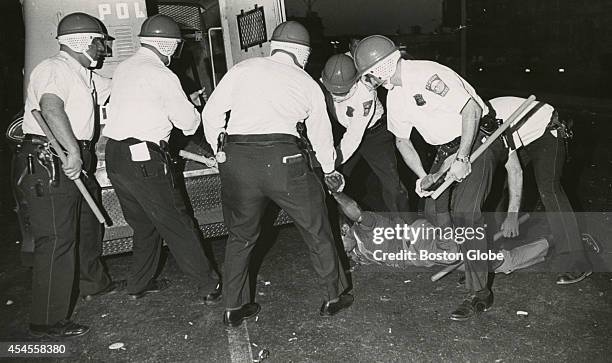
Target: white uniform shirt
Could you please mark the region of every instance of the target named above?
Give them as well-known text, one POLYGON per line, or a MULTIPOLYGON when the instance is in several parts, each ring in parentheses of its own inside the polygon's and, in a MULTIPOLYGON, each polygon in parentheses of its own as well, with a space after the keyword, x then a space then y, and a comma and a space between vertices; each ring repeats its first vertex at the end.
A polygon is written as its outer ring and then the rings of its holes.
MULTIPOLYGON (((521 121, 525 115, 538 105, 538 102, 533 102, 524 112, 519 115, 510 127, 515 148, 510 150, 510 153, 521 147, 529 144, 542 136, 551 120, 554 110, 551 105, 545 104, 536 111, 525 121, 521 121), (518 122, 521 122, 518 129, 514 128, 518 122)), ((523 98, 507 96, 495 98, 490 100, 490 104, 496 113, 496 118, 505 120, 526 100, 523 98)))
POLYGON ((402 85, 389 91, 387 99, 387 109, 388 129, 399 138, 409 139, 413 126, 422 135, 425 141, 432 145, 441 145, 449 142, 461 135, 462 125, 461 111, 472 97, 482 109, 482 115, 488 114, 488 109, 471 85, 449 68, 431 61, 401 60, 401 77, 402 85))
POLYGON ((84 67, 66 52, 60 51, 57 55, 44 60, 34 68, 31 73, 27 93, 23 125, 23 132, 28 134, 45 135, 30 112, 35 109, 40 110, 40 100, 44 94, 54 94, 64 102, 64 110, 68 117, 73 132, 77 140, 92 140, 94 133, 94 105, 92 96, 94 92, 94 81, 98 95, 98 100, 103 101, 108 94, 108 88, 109 80, 100 76, 84 67))
POLYGON ((309 139, 324 172, 328 173, 334 170, 335 153, 330 121, 327 112, 324 96, 318 84, 302 69, 296 66, 291 59, 283 54, 279 54, 269 57, 253 58, 242 61, 229 70, 211 95, 204 108, 202 115, 205 135, 213 150, 217 151, 217 139, 225 124, 225 113, 231 110, 231 116, 227 126, 228 135, 241 134, 266 134, 277 133, 297 136, 296 123, 305 120, 309 139))
POLYGON ((339 122, 346 130, 340 143, 340 148, 342 155, 342 162, 347 161, 359 147, 366 129, 374 126, 384 113, 384 108, 377 96, 376 90, 370 89, 363 83, 359 81, 355 93, 349 98, 340 102, 334 102, 334 106, 337 118, 339 122))
POLYGON ((135 54, 121 63, 115 70, 112 83, 110 103, 108 107, 109 116, 102 134, 116 140, 122 140, 130 138, 157 143, 161 140, 168 141, 173 125, 182 130, 185 135, 193 135, 199 126, 200 120, 199 114, 192 104, 187 99, 177 76, 169 69, 163 63, 152 50, 141 47, 135 54))

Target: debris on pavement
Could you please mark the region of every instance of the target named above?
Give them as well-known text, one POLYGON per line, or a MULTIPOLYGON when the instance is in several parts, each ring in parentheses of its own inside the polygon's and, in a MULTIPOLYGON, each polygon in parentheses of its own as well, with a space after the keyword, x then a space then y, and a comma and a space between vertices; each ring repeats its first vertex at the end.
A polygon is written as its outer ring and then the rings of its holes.
POLYGON ((11 300, 7 300, 6 303, 7 306, 12 305, 14 302, 11 300))
POLYGON ((188 324, 192 326, 194 325, 193 322, 189 321, 188 324))
POLYGON ((380 300, 384 302, 387 302, 391 300, 391 298, 384 295, 380 297, 380 300))
POLYGON ((117 342, 110 345, 109 345, 108 349, 113 350, 125 350, 125 344, 121 342, 117 342))
POLYGON ((402 282, 406 283, 410 283, 412 281, 410 280, 405 280, 402 282))
POLYGON ((106 313, 104 314, 102 314, 101 317, 103 318, 109 315, 106 313))
POLYGON ((528 316, 529 314, 528 312, 520 310, 519 310, 515 313, 519 316, 528 316))
POLYGON ((258 354, 258 358, 260 362, 268 358, 269 358, 270 353, 269 350, 265 349, 261 349, 258 354))
POLYGON ((264 281, 264 285, 266 286, 271 285, 271 282, 269 281, 264 281))

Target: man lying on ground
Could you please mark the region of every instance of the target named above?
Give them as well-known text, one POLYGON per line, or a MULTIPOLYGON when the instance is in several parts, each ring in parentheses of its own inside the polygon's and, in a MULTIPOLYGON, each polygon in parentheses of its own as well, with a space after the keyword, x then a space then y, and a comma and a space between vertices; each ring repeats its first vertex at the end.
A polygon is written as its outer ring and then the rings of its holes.
POLYGON ((373 263, 396 267, 416 266, 427 267, 452 264, 466 258, 488 258, 495 273, 510 273, 515 270, 528 267, 543 261, 548 251, 548 241, 544 238, 539 238, 534 241, 510 250, 503 250, 482 256, 463 256, 458 248, 460 244, 481 231, 468 231, 464 229, 440 228, 413 213, 379 213, 363 211, 355 201, 343 193, 332 193, 343 213, 353 222, 353 226, 343 225, 342 237, 345 250, 352 259, 362 264, 369 264, 373 263))

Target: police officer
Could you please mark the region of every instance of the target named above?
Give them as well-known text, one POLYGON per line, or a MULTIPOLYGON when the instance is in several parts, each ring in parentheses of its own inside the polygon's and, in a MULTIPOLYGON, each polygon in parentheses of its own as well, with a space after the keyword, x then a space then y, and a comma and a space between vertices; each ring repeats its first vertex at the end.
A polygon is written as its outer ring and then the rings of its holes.
POLYGON ((330 94, 333 101, 333 110, 338 121, 346 130, 337 149, 336 165, 343 164, 342 173, 349 176, 361 158, 365 159, 372 170, 378 177, 382 185, 384 201, 388 211, 395 212, 407 212, 409 208, 407 192, 400 181, 395 153, 394 136, 387 129, 386 117, 384 108, 378 97, 375 89, 368 87, 360 80, 352 58, 345 54, 336 54, 329 58, 322 72, 321 81, 330 94))
POLYGON ((271 56, 262 58, 252 58, 239 63, 229 70, 210 97, 202 112, 205 135, 213 150, 217 150, 217 137, 224 129, 226 112, 231 111, 227 127, 226 162, 218 164, 223 187, 222 194, 224 221, 229 230, 224 267, 224 293, 226 310, 222 319, 227 326, 239 326, 243 320, 255 316, 260 310, 259 304, 252 302, 248 274, 250 256, 261 230, 260 221, 268 202, 273 201, 286 211, 293 219, 309 249, 314 268, 323 291, 324 302, 320 310, 320 315, 329 316, 353 304, 353 296, 343 293, 349 286, 339 263, 326 210, 324 189, 298 146, 297 122, 305 122, 309 139, 328 182, 337 178, 343 185, 343 178, 334 168, 334 150, 331 128, 322 91, 315 81, 303 70, 310 53, 310 38, 306 28, 294 21, 286 21, 275 28, 271 41, 271 56))
MULTIPOLYGON (((538 101, 518 117, 508 131, 509 155, 506 165, 508 176, 510 197, 507 216, 502 224, 501 229, 506 237, 516 237, 519 233, 517 218, 522 194, 522 172, 521 161, 532 165, 539 194, 546 211, 546 215, 553 237, 552 244, 555 250, 551 260, 553 271, 559 272, 555 283, 565 285, 580 282, 591 274, 592 268, 586 256, 574 213, 560 181, 565 161, 565 150, 564 139, 569 136, 566 127, 559 119, 558 112, 550 105, 538 101)), ((490 105, 499 119, 505 120, 524 102, 523 98, 506 96, 490 99, 490 105)))
MULTIPOLYGON (((503 143, 498 140, 478 159, 472 162, 469 157, 473 148, 478 146, 482 140, 478 132, 480 118, 488 113, 488 108, 470 85, 452 70, 435 62, 410 60, 401 60, 400 52, 391 40, 383 36, 375 35, 364 39, 359 43, 355 52, 356 67, 366 81, 377 86, 381 85, 388 89, 387 106, 389 130, 396 136, 396 144, 406 163, 417 175, 416 192, 422 197, 432 194, 422 189, 421 180, 427 176, 420 159, 410 140, 412 129, 416 129, 429 144, 438 146, 439 153, 455 146, 454 157, 447 176, 459 182, 454 188, 450 202, 454 227, 483 227, 482 204, 489 191, 493 172, 497 162, 503 157, 503 143)), ((488 285, 488 260, 466 260, 466 284, 469 294, 465 300, 451 315, 452 320, 466 320, 476 312, 486 311, 493 304, 493 294, 488 285)), ((460 245, 465 257, 468 250, 487 251, 487 241, 480 232, 476 237, 460 245)), ((448 189, 436 202, 436 209, 448 209, 450 191, 448 189)), ((432 169, 435 173, 444 160, 439 154, 432 169)), ((433 199, 426 201, 432 205, 433 199)))
POLYGON ((193 216, 189 214, 179 189, 175 187, 170 163, 160 145, 167 142, 173 127, 181 129, 186 136, 194 134, 200 123, 200 115, 184 94, 177 76, 167 68, 181 41, 180 27, 169 16, 155 15, 144 20, 139 37, 142 45, 137 52, 118 66, 113 77, 109 119, 102 133, 108 138, 105 152, 107 173, 114 187, 127 222, 133 229, 133 262, 127 288, 130 298, 137 299, 149 293, 158 292, 168 287, 169 280, 154 278, 159 263, 163 237, 181 270, 198 282, 200 290, 206 292, 216 285, 215 289, 203 298, 206 304, 213 304, 220 301, 221 287, 217 282, 217 276, 202 247, 201 235, 193 216))
POLYGON ((99 199, 99 188, 94 177, 96 164, 93 153, 94 121, 94 96, 103 99, 108 92, 108 81, 90 70, 99 65, 105 55, 106 41, 111 39, 99 21, 91 16, 83 13, 72 13, 64 17, 58 25, 57 38, 60 45, 60 52, 37 65, 31 73, 27 93, 23 126, 24 140, 15 157, 15 185, 21 190, 29 209, 29 217, 35 244, 34 253, 32 287, 32 302, 30 314, 30 332, 36 336, 67 337, 82 335, 89 331, 89 327, 69 320, 71 297, 75 280, 75 262, 79 263, 79 292, 87 301, 98 295, 116 292, 122 288, 125 281, 113 282, 105 271, 100 259, 102 247, 102 227, 89 207, 83 204, 82 197, 72 180, 78 179, 84 173, 83 182, 94 198, 99 199), (59 158, 53 154, 63 151, 50 149, 45 135, 31 114, 31 110, 40 110, 53 134, 66 151, 67 163, 62 165, 63 173, 59 170, 59 158))

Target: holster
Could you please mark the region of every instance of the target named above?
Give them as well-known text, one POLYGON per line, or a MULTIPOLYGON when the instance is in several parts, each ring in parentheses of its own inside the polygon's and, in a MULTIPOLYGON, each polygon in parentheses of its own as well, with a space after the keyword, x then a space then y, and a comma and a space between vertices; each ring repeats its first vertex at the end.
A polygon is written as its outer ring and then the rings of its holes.
POLYGON ((479 130, 487 136, 489 136, 495 132, 501 125, 503 122, 503 120, 495 118, 495 116, 491 114, 487 114, 481 118, 479 125, 479 130))
POLYGON ((160 147, 164 161, 168 169, 168 174, 170 175, 172 187, 176 189, 178 177, 176 173, 178 169, 177 166, 177 160, 172 156, 169 145, 166 141, 162 140, 160 142, 160 147))
POLYGON ((566 140, 572 139, 574 134, 573 131, 573 120, 569 119, 561 119, 558 115, 557 111, 555 110, 552 115, 551 120, 547 127, 549 131, 553 130, 557 131, 559 137, 566 140))
POLYGON ((312 145, 307 136, 307 130, 306 126, 304 122, 296 122, 296 130, 299 136, 298 141, 298 147, 305 159, 310 170, 314 170, 316 166, 315 159, 315 153, 313 149, 312 145))
MULTIPOLYGON (((55 187, 59 186, 60 180, 60 161, 59 157, 54 154, 51 150, 49 146, 39 146, 37 155, 35 156, 38 160, 40 164, 44 167, 48 174, 49 178, 49 184, 55 187)), ((28 173, 34 173, 34 166, 33 159, 28 155, 27 163, 28 173)))

